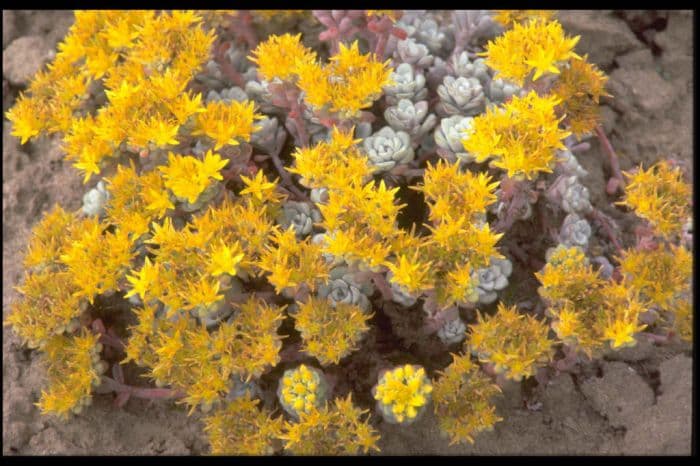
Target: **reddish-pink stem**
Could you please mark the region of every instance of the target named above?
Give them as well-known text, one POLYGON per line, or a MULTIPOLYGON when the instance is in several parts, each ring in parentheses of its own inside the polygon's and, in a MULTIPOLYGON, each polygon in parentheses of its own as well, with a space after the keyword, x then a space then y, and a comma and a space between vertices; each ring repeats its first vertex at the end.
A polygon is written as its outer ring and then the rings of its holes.
POLYGON ((604 131, 600 125, 595 126, 595 132, 604 149, 607 153, 609 157, 613 178, 617 180, 616 182, 612 182, 608 184, 607 193, 613 195, 618 188, 624 188, 624 180, 620 169, 618 157, 604 131))
POLYGON ((183 392, 178 390, 165 388, 153 388, 135 387, 120 383, 109 377, 103 375, 102 380, 108 389, 118 393, 127 393, 131 396, 143 399, 165 399, 180 398, 185 395, 183 392))

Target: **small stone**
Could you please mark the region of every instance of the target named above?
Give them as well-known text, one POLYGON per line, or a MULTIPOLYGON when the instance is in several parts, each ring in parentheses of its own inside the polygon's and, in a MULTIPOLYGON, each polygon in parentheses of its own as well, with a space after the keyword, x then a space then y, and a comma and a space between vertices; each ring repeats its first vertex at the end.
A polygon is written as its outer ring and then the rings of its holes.
POLYGON ((13 40, 17 37, 18 31, 16 25, 16 16, 14 11, 3 10, 2 14, 3 18, 2 24, 3 34, 3 49, 13 40))
POLYGON ((3 52, 3 74, 14 85, 26 86, 34 75, 37 73, 48 59, 50 50, 42 37, 36 36, 25 36, 12 41, 3 52))

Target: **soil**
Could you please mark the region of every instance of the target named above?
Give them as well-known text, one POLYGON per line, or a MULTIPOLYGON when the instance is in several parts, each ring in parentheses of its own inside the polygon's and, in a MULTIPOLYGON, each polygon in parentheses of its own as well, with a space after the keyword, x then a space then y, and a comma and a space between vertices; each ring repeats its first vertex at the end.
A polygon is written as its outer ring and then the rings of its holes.
MULTIPOLYGON (((430 411, 408 429, 379 422, 382 455, 633 454, 687 455, 691 453, 691 424, 692 362, 689 345, 677 344, 658 346, 642 341, 636 347, 606 355, 603 360, 583 365, 578 373, 557 375, 546 386, 531 390, 526 384, 508 383, 496 402, 499 415, 504 418, 492 431, 478 435, 474 445, 449 446, 430 411)), ((577 49, 610 75, 608 90, 614 97, 603 101, 603 126, 620 158, 621 169, 626 170, 641 163, 647 166, 662 158, 675 158, 692 170, 692 43, 692 11, 651 12, 645 11, 561 11, 558 17, 568 33, 582 36, 577 49)), ((3 455, 73 454, 78 455, 186 455, 207 453, 207 444, 197 414, 188 417, 184 407, 170 403, 130 400, 122 409, 115 408, 112 395, 95 395, 93 405, 68 422, 41 416, 35 406, 44 383, 44 371, 39 354, 21 346, 16 335, 7 327, 3 327, 3 455)), ((64 161, 56 138, 45 138, 23 145, 10 134, 10 122, 3 120, 3 318, 17 294, 13 287, 19 284, 23 273, 21 264, 31 227, 54 203, 76 210, 86 189, 76 171, 64 161)), ((3 11, 3 113, 7 110, 33 74, 48 59, 72 22, 71 12, 3 11)), ((624 244, 632 244, 635 217, 610 205, 618 198, 604 193, 610 171, 608 160, 595 138, 590 140, 591 149, 578 158, 589 174, 585 181, 594 204, 614 219, 624 244)), ((415 357, 433 368, 444 367, 445 348, 436 353, 419 349, 440 345, 437 339, 429 345, 413 344, 420 339, 409 320, 394 330, 404 346, 418 348, 415 357)), ((346 367, 338 367, 338 391, 368 389, 347 385, 348 375, 360 386, 378 370, 376 359, 359 356, 346 367)), ((376 316, 376 327, 391 326, 397 313, 389 306, 376 316)), ((536 284, 524 276, 508 292, 526 296, 536 284)), ((379 341, 377 332, 372 332, 363 349, 391 346, 396 342, 379 341)), ((390 350, 385 358, 395 364, 390 350)))

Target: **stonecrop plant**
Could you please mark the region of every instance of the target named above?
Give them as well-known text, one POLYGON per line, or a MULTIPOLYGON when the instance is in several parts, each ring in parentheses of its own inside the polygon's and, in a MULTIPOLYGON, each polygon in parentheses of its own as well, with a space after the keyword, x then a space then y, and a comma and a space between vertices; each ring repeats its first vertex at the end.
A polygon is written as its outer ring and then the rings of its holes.
POLYGON ((24 259, 25 274, 4 323, 46 360, 47 382, 36 405, 43 413, 67 420, 90 407, 96 392, 113 393, 119 406, 132 397, 175 401, 191 414, 198 410, 213 454, 367 454, 378 450, 384 422, 407 430, 431 409, 449 443, 473 443, 502 419, 494 401, 507 383, 545 383, 547 377, 649 337, 659 344, 678 339, 692 343, 692 189, 680 164, 664 160, 648 168, 637 167, 610 181, 623 192, 614 205, 638 215, 636 244, 622 244, 614 221, 593 204, 577 154, 594 135, 611 147, 599 122, 599 102, 606 97, 606 76, 575 49, 580 37, 566 34, 553 11, 453 11, 448 14, 388 10, 200 11, 94 11, 78 11, 52 62, 39 72, 5 115, 22 145, 43 137, 59 138, 66 156, 89 186, 81 209, 71 213, 56 205, 35 224, 24 259), (541 286, 521 300, 516 282, 533 276, 541 286), (126 365, 136 366, 146 382, 125 379, 126 365), (435 356, 452 352, 451 364, 435 356))

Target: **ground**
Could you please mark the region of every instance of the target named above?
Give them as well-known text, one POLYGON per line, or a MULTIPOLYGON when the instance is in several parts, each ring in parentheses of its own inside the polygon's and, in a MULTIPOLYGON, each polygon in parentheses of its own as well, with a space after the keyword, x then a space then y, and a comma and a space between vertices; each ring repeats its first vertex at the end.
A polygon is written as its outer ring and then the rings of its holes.
MULTIPOLYGON (((440 434, 433 416, 428 414, 407 429, 380 422, 382 454, 690 454, 692 361, 688 345, 655 346, 643 341, 637 347, 606 355, 605 359, 584 366, 577 375, 561 374, 535 394, 514 383, 506 386, 497 401, 498 412, 504 419, 492 431, 477 436, 475 445, 451 446, 440 434)), ((582 35, 577 51, 589 54, 589 59, 610 75, 609 90, 614 97, 603 102, 603 126, 619 156, 623 171, 641 163, 646 166, 661 158, 676 158, 692 168, 692 43, 692 11, 657 12, 565 11, 558 15, 567 33, 582 35)), ((67 423, 39 415, 35 405, 43 385, 43 368, 37 353, 22 347, 10 329, 3 326, 3 454, 114 454, 118 455, 157 454, 200 454, 208 451, 197 414, 188 417, 185 408, 168 403, 150 403, 131 399, 123 409, 114 408, 111 395, 96 395, 92 407, 67 423)), ((42 213, 58 202, 68 210, 79 208, 85 189, 76 171, 64 161, 56 139, 44 139, 21 146, 10 134, 10 124, 3 120, 3 317, 17 294, 14 289, 23 274, 21 263, 30 230, 42 213)), ((3 12, 3 112, 7 110, 31 76, 51 54, 73 20, 71 12, 3 12)), ((593 202, 616 220, 628 245, 632 234, 634 216, 609 206, 616 199, 605 194, 604 185, 610 174, 609 165, 596 140, 591 140, 592 148, 578 159, 590 173, 586 180, 593 202)))

